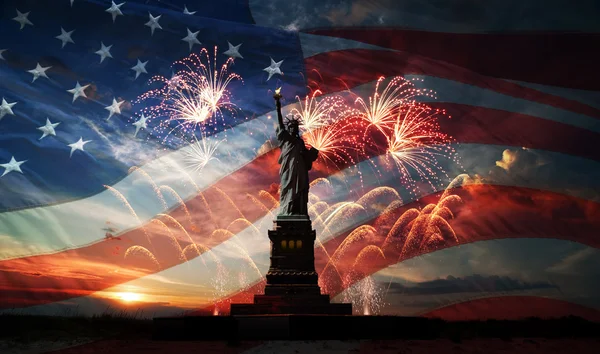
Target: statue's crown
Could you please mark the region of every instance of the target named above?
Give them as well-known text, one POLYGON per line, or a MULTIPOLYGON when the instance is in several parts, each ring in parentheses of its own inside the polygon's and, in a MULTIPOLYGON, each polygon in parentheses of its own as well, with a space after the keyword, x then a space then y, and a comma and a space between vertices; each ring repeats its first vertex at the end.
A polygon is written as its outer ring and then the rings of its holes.
POLYGON ((298 126, 302 125, 302 121, 298 118, 294 117, 290 118, 286 118, 286 125, 289 126, 298 126))

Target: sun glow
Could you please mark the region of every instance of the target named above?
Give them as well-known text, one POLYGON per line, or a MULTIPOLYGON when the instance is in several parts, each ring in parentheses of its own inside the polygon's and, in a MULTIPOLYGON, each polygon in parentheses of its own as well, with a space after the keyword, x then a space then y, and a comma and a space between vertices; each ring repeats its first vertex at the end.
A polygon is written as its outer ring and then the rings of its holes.
POLYGON ((125 302, 133 302, 140 301, 142 297, 140 294, 129 292, 121 292, 123 293, 118 293, 117 296, 119 299, 125 302))

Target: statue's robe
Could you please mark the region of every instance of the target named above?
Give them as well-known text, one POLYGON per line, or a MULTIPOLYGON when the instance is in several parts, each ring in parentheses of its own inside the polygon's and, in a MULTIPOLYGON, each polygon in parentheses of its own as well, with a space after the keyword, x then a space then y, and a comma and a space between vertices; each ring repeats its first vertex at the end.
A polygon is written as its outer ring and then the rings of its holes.
POLYGON ((308 201, 309 182, 308 173, 317 157, 318 153, 316 149, 307 149, 302 138, 292 136, 287 130, 277 127, 277 137, 281 151, 278 162, 280 165, 280 215, 308 215, 307 205, 308 201))

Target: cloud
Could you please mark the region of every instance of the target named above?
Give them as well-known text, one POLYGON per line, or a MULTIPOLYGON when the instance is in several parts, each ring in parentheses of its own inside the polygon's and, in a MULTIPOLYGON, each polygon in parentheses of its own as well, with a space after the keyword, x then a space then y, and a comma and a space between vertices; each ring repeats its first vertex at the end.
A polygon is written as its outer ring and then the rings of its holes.
POLYGON ((82 116, 78 117, 83 121, 108 145, 116 159, 127 165, 138 165, 146 161, 150 161, 158 157, 159 151, 157 144, 140 138, 133 138, 134 128, 122 130, 121 129, 109 130, 111 127, 104 127, 95 123, 92 119, 88 119, 82 116))
POLYGON ((592 248, 586 248, 570 254, 558 262, 548 268, 547 271, 553 273, 578 275, 584 273, 589 273, 590 270, 595 270, 596 272, 600 270, 600 251, 592 248))
POLYGON ((507 171, 510 170, 511 165, 515 162, 516 158, 516 152, 514 152, 508 149, 506 149, 505 151, 504 149, 502 156, 502 160, 498 161, 496 161, 496 166, 497 166, 507 171))
POLYGON ((519 149, 505 149, 502 153, 501 159, 495 162, 495 166, 490 170, 488 178, 493 181, 522 180, 530 180, 535 178, 543 169, 547 169, 550 162, 545 158, 534 151, 523 148, 519 149))
POLYGON ((464 277, 458 277, 448 276, 445 278, 422 282, 410 285, 405 285, 395 282, 390 284, 390 292, 406 295, 431 295, 478 292, 496 292, 522 290, 559 288, 557 286, 547 282, 526 282, 506 276, 499 276, 495 275, 489 276, 484 276, 476 274, 464 277))

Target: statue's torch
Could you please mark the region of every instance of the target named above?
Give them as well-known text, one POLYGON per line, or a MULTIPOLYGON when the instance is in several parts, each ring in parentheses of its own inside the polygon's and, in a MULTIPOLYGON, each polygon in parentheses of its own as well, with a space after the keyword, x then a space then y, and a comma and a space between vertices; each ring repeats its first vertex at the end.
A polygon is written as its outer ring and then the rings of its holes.
POLYGON ((276 89, 275 92, 274 96, 273 96, 276 101, 279 101, 280 100, 282 96, 280 92, 281 91, 281 87, 280 87, 276 89))

